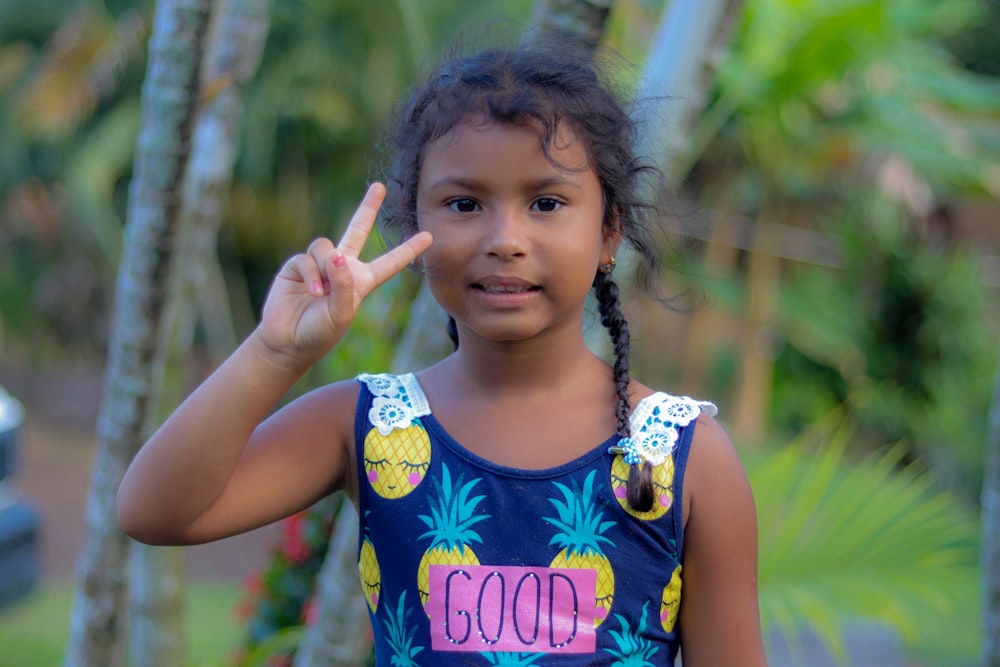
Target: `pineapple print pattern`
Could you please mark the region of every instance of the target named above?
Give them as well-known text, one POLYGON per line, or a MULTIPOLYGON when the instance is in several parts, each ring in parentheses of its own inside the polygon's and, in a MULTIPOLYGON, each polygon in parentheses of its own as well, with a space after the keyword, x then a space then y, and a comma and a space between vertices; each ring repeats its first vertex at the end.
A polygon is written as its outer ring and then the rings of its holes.
MULTIPOLYGON (((376 553, 368 531, 366 520, 365 534, 359 557, 359 570, 362 587, 368 606, 374 614, 377 610, 382 588, 381 571, 376 553)), ((366 518, 371 513, 366 511, 366 518)))
POLYGON ((374 396, 368 417, 373 426, 364 439, 364 462, 366 477, 374 491, 385 498, 396 499, 409 495, 423 480, 430 466, 431 446, 429 437, 419 417, 430 413, 429 406, 413 375, 359 375, 374 396))
POLYGON ((691 433, 682 428, 704 410, 714 415, 714 406, 657 393, 638 403, 632 422, 637 449, 646 461, 663 455, 652 467, 659 504, 648 513, 632 513, 621 503, 629 468, 622 457, 595 450, 584 466, 535 474, 497 470, 470 459, 435 419, 414 376, 359 376, 366 386, 356 433, 364 526, 358 551, 358 569, 372 618, 379 667, 406 667, 420 664, 521 666, 549 664, 564 648, 571 664, 643 665, 670 664, 677 651, 677 616, 681 595, 681 570, 677 559, 679 535, 676 531, 674 486, 679 481, 691 433), (585 624, 592 636, 588 649, 563 626, 552 624, 573 616, 552 615, 551 599, 566 601, 567 579, 558 579, 556 588, 545 588, 545 569, 579 571, 572 581, 585 581, 580 615, 594 620, 585 624), (451 589, 429 591, 431 565, 449 566, 449 572, 467 572, 451 589), (473 630, 467 645, 459 632, 447 637, 451 644, 440 646, 439 610, 458 619, 454 628, 473 630), (540 599, 530 584, 517 588, 528 570, 543 585, 540 599), (518 478, 518 490, 508 494, 509 483, 497 486, 497 474, 518 478), (541 626, 536 642, 531 620, 540 618, 541 626))
POLYGON ((677 614, 681 598, 681 588, 682 584, 681 575, 681 565, 677 565, 673 572, 670 580, 663 590, 660 611, 660 619, 663 629, 668 633, 673 631, 677 620, 677 614))
POLYGON ((642 606, 640 625, 634 631, 629 626, 627 619, 618 614, 614 614, 620 625, 620 631, 610 630, 609 634, 617 645, 615 649, 609 648, 605 650, 616 658, 615 667, 656 667, 651 657, 658 651, 658 647, 652 645, 650 641, 645 635, 647 618, 646 614, 648 603, 642 606))
POLYGON ((482 542, 482 537, 471 527, 490 517, 484 514, 476 515, 474 510, 486 496, 471 496, 473 488, 481 480, 475 479, 463 484, 462 475, 453 483, 448 466, 442 464, 441 478, 433 480, 436 492, 431 503, 431 515, 419 515, 419 519, 428 526, 429 530, 419 537, 432 540, 430 546, 424 553, 420 561, 418 571, 418 583, 422 605, 426 605, 429 595, 429 569, 431 565, 480 565, 479 559, 469 544, 482 542))
POLYGON ((658 519, 665 515, 673 504, 673 490, 674 464, 672 458, 668 457, 663 463, 652 468, 652 479, 656 501, 650 510, 643 512, 632 509, 627 500, 627 490, 626 486, 629 474, 629 464, 625 462, 623 455, 618 454, 613 461, 611 475, 611 483, 614 494, 620 505, 627 513, 637 518, 648 521, 658 519))
POLYGON ((613 542, 602 534, 615 525, 615 521, 602 521, 603 512, 597 511, 595 503, 595 485, 596 471, 592 470, 588 475, 581 490, 575 482, 572 489, 558 482, 554 483, 563 498, 549 498, 556 509, 557 517, 544 517, 545 520, 559 529, 548 544, 560 546, 561 550, 551 562, 549 567, 560 568, 593 569, 597 572, 596 593, 595 626, 599 626, 607 616, 614 598, 614 574, 609 559, 603 552, 602 543, 614 547, 613 542))
POLYGON ((428 435, 422 425, 418 422, 402 430, 394 431, 384 437, 375 429, 371 430, 365 440, 364 463, 368 481, 376 492, 385 498, 398 499, 412 492, 423 480, 429 467, 431 447, 428 435))
POLYGON ((385 622, 388 633, 387 641, 393 653, 391 664, 397 667, 418 667, 419 663, 415 662, 415 656, 424 650, 425 646, 417 645, 413 629, 408 620, 413 608, 407 608, 405 603, 406 591, 404 590, 401 594, 395 609, 388 614, 385 622))

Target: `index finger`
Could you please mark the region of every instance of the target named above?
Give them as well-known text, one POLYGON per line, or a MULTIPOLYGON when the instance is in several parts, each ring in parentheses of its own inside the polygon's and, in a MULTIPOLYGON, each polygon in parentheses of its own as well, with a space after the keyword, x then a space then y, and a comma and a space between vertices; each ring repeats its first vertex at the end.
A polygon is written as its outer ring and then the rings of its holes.
POLYGON ((384 283, 408 266, 431 245, 433 239, 430 233, 425 230, 418 233, 368 264, 372 272, 375 287, 384 283))
POLYGON ((369 237, 379 210, 386 196, 386 187, 381 183, 376 182, 369 187, 349 223, 337 246, 340 252, 351 257, 357 258, 369 237))

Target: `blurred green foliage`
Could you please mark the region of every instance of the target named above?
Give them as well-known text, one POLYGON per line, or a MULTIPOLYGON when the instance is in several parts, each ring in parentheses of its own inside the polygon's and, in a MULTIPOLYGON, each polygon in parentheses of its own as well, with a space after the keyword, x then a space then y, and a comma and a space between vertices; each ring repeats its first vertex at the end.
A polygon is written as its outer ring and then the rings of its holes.
MULTIPOLYGON (((737 252, 732 263, 696 285, 709 293, 719 309, 739 319, 756 293, 777 292, 768 317, 765 346, 773 360, 768 424, 789 438, 831 412, 842 408, 855 427, 852 447, 859 455, 889 443, 902 442, 908 460, 921 460, 948 487, 966 489, 970 502, 979 491, 991 381, 996 368, 997 286, 987 284, 982 261, 998 254, 1000 230, 992 230, 993 247, 962 237, 955 218, 967 198, 996 198, 1000 189, 1000 80, 971 71, 946 47, 960 41, 969 52, 982 53, 965 30, 987 24, 1000 28, 1000 14, 973 0, 893 2, 869 0, 755 0, 735 27, 730 51, 722 58, 708 108, 696 125, 684 172, 696 197, 730 218, 746 220, 749 239, 773 224, 779 260, 775 283, 756 284, 748 267, 750 253, 737 252)), ((724 395, 742 371, 734 340, 717 357, 713 395, 724 395)))
MULTIPOLYGON (((0 38, 0 204, 0 310, 4 334, 0 346, 10 357, 31 360, 102 356, 139 117, 139 92, 144 72, 153 1, 51 0, 39 3, 14 0, 3 5, 0 38)), ((235 317, 244 330, 251 326, 270 279, 282 261, 318 235, 338 235, 368 183, 378 173, 380 134, 397 100, 419 71, 447 44, 480 37, 471 26, 492 25, 499 32, 525 23, 531 9, 529 0, 512 0, 496 7, 453 0, 419 4, 404 0, 371 3, 324 0, 278 0, 272 4, 271 29, 259 74, 247 90, 242 139, 227 216, 220 234, 219 251, 234 293, 235 317)))

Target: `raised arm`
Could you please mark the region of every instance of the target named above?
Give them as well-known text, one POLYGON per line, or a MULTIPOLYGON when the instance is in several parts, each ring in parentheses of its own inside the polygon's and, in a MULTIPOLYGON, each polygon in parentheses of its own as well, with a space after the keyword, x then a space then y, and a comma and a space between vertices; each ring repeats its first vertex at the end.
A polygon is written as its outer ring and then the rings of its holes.
POLYGON ((685 476, 685 494, 689 509, 685 531, 682 561, 682 592, 679 622, 684 667, 761 667, 766 665, 761 633, 757 586, 757 521, 751 489, 741 462, 727 434, 714 419, 702 415, 697 425, 685 476))
POLYGON ((337 247, 327 239, 314 240, 307 251, 288 260, 275 278, 258 326, 238 349, 171 415, 142 448, 125 475, 117 500, 119 522, 124 531, 138 540, 154 544, 187 544, 209 541, 258 527, 305 507, 332 490, 343 487, 348 479, 356 387, 353 382, 338 383, 309 393, 268 418, 277 403, 308 368, 337 344, 352 322, 363 298, 405 267, 431 244, 430 234, 420 233, 368 264, 359 260, 359 254, 369 235, 386 190, 380 183, 370 187, 337 247))

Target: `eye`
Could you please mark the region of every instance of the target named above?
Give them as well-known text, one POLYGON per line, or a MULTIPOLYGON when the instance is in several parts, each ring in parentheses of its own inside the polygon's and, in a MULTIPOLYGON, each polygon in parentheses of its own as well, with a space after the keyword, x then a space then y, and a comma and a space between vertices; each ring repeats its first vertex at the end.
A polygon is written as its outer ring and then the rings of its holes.
POLYGON ((532 208, 542 213, 553 213, 564 204, 560 201, 551 197, 540 197, 532 203, 532 208))
POLYGON ((479 210, 479 206, 477 202, 472 199, 463 197, 459 197, 450 200, 446 202, 446 206, 454 212, 463 214, 475 212, 479 210))

